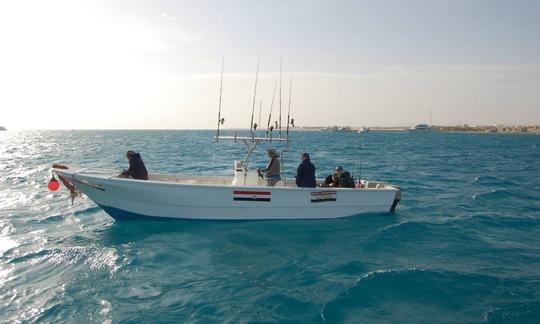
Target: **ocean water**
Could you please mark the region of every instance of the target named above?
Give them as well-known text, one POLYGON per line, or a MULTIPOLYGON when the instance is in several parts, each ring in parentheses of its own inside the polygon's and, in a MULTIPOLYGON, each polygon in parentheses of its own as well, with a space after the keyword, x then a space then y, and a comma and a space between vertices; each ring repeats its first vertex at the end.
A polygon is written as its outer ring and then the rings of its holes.
MULTIPOLYGON (((404 197, 395 214, 369 214, 334 220, 233 222, 191 221, 140 221, 116 222, 88 199, 78 198, 72 206, 65 189, 50 193, 46 188, 52 162, 121 169, 127 166, 124 155, 127 148, 140 151, 150 171, 204 174, 232 174, 232 160, 243 156, 241 143, 212 142, 213 131, 9 131, 0 133, 0 322, 93 322, 116 323, 148 322, 201 323, 290 322, 301 323, 540 323, 540 136, 531 134, 388 133, 348 133, 292 132, 293 146, 283 159, 291 177, 303 150, 311 153, 319 177, 327 176, 338 163, 364 178, 389 181, 402 187, 404 197)), ((264 151, 259 150, 252 163, 264 166, 264 151)))

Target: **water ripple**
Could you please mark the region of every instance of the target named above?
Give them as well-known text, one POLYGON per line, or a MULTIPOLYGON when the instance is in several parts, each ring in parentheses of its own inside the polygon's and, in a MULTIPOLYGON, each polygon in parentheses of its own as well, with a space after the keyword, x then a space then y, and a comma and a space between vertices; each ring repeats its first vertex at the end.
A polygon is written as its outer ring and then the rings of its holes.
MULTIPOLYGON (((353 133, 291 132, 294 140, 284 162, 287 176, 294 176, 300 151, 310 151, 319 178, 325 177, 339 164, 362 178, 387 180, 403 187, 403 199, 395 214, 369 214, 339 220, 250 222, 115 222, 87 198, 76 199, 73 206, 65 189, 49 193, 45 186, 51 176, 50 167, 53 162, 121 170, 128 165, 124 155, 127 148, 140 151, 150 171, 231 175, 232 160, 244 157, 243 147, 231 142, 212 142, 213 131, 92 131, 33 131, 0 133, 0 300, 0 322, 249 322, 412 322, 512 322, 519 323, 534 322, 539 318, 540 282, 540 162, 538 135, 415 133, 353 133)), ((262 150, 253 156, 252 165, 264 165, 267 159, 262 150)), ((278 146, 275 142, 261 147, 278 146)))

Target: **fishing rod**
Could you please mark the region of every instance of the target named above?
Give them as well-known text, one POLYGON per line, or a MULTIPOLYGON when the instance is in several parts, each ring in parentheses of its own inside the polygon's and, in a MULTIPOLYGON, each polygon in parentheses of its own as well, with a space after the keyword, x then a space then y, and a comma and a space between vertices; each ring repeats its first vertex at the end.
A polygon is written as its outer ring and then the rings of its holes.
POLYGON ((291 74, 290 83, 289 96, 288 109, 287 120, 286 135, 287 141, 289 138, 289 133, 290 115, 291 106, 292 90, 292 76, 291 74))
POLYGON ((222 57, 222 63, 221 76, 220 87, 219 98, 218 113, 217 128, 216 137, 216 141, 218 141, 220 129, 220 124, 223 124, 224 122, 224 117, 222 120, 221 113, 222 99, 222 95, 224 68, 224 54, 222 57))
POLYGON ((354 152, 353 158, 352 173, 353 171, 352 176, 354 182, 356 171, 356 161, 358 153, 359 144, 358 144, 360 140, 359 139, 360 137, 357 138, 356 148, 354 152))
POLYGON ((278 124, 279 132, 279 137, 281 140, 282 134, 282 129, 281 125, 282 117, 282 61, 280 56, 280 65, 279 84, 279 126, 278 124))
POLYGON ((272 113, 275 96, 275 94, 277 86, 277 78, 275 82, 274 89, 271 104, 269 114, 267 126, 267 135, 268 137, 270 130, 271 132, 270 126, 272 113))
MULTIPOLYGON (((281 174, 284 174, 285 160, 285 152, 289 153, 288 152, 290 148, 289 135, 290 115, 291 104, 292 90, 292 75, 291 75, 289 91, 289 95, 288 110, 287 115, 286 136, 286 143, 285 147, 282 151, 282 159, 281 170, 281 174)), ((287 177, 284 177, 284 184, 287 185, 287 177)))
POLYGON ((260 100, 259 110, 258 121, 258 129, 259 127, 258 136, 260 137, 261 122, 262 106, 262 100, 260 100))
POLYGON ((255 110, 256 95, 257 85, 259 69, 259 58, 257 61, 256 75, 255 79, 254 92, 252 108, 251 120, 250 127, 251 136, 253 137, 254 135, 253 130, 254 108, 255 110))
MULTIPOLYGON (((355 167, 357 156, 358 158, 358 152, 360 152, 359 155, 360 155, 359 159, 358 168, 358 184, 360 184, 361 178, 361 173, 362 167, 361 169, 362 161, 362 155, 363 151, 362 140, 362 135, 361 133, 359 138, 358 136, 357 143, 354 157, 353 164, 353 172, 357 173, 356 172, 356 165, 355 167)), ((354 180, 354 176, 353 174, 353 178, 354 180)))

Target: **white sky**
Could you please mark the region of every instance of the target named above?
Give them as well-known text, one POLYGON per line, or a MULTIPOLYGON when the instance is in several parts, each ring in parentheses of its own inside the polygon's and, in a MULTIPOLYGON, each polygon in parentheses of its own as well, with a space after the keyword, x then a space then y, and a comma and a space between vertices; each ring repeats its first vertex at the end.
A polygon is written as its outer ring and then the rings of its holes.
MULTIPOLYGON (((279 58, 283 60, 283 115, 288 104, 288 81, 293 76, 292 113, 297 125, 404 126, 428 121, 431 109, 434 124, 540 124, 540 1, 459 0, 389 1, 55 1, 0 1, 0 124, 10 129, 147 128, 214 128, 217 116, 221 55, 225 55, 223 110, 227 127, 249 127, 256 62, 259 57, 261 66, 257 102, 263 101, 263 121, 267 118, 274 83, 279 73, 279 58)), ((277 103, 273 115, 277 116, 277 103)))

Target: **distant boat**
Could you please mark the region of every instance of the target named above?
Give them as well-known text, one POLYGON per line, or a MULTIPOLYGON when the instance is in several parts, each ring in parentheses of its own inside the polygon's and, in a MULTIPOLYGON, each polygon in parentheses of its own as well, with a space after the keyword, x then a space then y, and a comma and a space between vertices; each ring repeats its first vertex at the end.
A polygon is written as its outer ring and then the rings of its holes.
POLYGON ((337 126, 331 126, 323 128, 322 127, 321 131, 330 131, 334 132, 338 131, 339 127, 337 126))
POLYGON ((437 131, 438 129, 431 126, 429 126, 432 125, 432 111, 430 108, 430 116, 429 120, 430 125, 426 124, 424 123, 418 124, 413 127, 410 128, 411 131, 423 131, 421 132, 437 131))
POLYGON ((350 132, 354 131, 350 128, 352 127, 344 126, 332 126, 330 127, 326 127, 321 129, 321 131, 342 132, 350 132))
POLYGON ((369 128, 365 127, 361 127, 358 131, 358 133, 365 133, 369 132, 369 128))
POLYGON ((0 131, 7 131, 7 129, 5 127, 1 126, 0 127, 0 131))
POLYGON ((411 131, 433 131, 434 129, 430 126, 426 124, 418 124, 410 128, 411 131))
POLYGON ((339 132, 352 132, 352 131, 351 127, 345 126, 344 127, 340 127, 336 130, 339 132))

